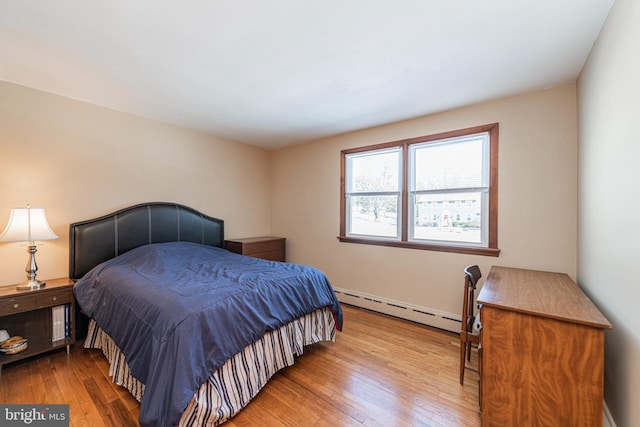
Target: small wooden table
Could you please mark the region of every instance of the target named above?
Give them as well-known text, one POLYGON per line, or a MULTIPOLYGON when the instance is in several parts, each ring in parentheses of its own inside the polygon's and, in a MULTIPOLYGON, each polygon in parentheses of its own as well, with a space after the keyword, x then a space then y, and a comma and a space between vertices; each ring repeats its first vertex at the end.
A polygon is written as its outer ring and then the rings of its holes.
POLYGON ((56 279, 46 280, 46 287, 37 290, 17 291, 15 285, 0 287, 0 329, 6 329, 11 336, 19 335, 27 339, 27 350, 11 355, 0 353, 0 375, 3 365, 63 347, 67 349, 69 355, 69 346, 75 342, 75 300, 73 292, 73 282, 67 278, 56 279), (54 323, 57 319, 63 321, 61 337, 54 335, 54 323), (66 316, 63 308, 62 319, 53 313, 52 307, 61 306, 66 307, 66 316))
POLYGON ((601 427, 603 421, 604 348, 604 330, 613 327, 591 301, 566 274, 493 266, 478 296, 478 302, 481 306, 481 379, 482 426, 588 426, 601 427))

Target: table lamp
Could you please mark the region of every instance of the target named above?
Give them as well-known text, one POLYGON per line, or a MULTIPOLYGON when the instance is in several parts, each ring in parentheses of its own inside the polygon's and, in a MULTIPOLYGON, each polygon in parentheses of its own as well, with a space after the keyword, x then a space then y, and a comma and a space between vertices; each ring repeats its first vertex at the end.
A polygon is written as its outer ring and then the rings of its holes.
POLYGON ((7 226, 0 236, 0 242, 28 242, 28 248, 29 258, 25 270, 27 274, 27 280, 16 287, 19 290, 35 290, 45 287, 45 283, 36 280, 36 276, 37 266, 35 258, 36 248, 36 241, 49 240, 57 239, 58 237, 51 229, 46 219, 44 208, 31 208, 29 205, 25 208, 12 208, 9 221, 7 226))

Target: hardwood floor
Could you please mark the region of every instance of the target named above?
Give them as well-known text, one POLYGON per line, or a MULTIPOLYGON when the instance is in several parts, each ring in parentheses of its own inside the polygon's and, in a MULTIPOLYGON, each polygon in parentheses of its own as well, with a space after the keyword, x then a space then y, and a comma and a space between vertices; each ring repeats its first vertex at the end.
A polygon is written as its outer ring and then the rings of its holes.
MULTIPOLYGON (((460 386, 458 369, 459 341, 458 335, 349 306, 343 305, 345 317, 344 331, 339 333, 335 343, 322 343, 305 348, 305 353, 293 366, 280 371, 245 409, 226 423, 224 427, 274 426, 479 426, 477 372, 466 371, 464 386, 460 386)), ((100 351, 83 349, 81 343, 76 343, 68 357, 64 349, 3 367, 0 379, 0 401, 6 403, 70 403, 70 426, 137 426, 140 405, 124 389, 112 383, 108 374, 108 364, 100 351)))

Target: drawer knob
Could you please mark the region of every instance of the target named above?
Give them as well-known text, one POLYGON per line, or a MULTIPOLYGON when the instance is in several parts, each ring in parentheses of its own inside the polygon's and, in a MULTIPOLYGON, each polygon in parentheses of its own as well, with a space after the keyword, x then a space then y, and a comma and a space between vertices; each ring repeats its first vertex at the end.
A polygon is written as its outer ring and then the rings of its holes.
POLYGON ((52 300, 53 298, 53 301, 57 301, 57 296, 53 296, 52 300))
POLYGON ((14 309, 18 309, 20 305, 18 304, 20 303, 14 303, 13 306, 14 309))

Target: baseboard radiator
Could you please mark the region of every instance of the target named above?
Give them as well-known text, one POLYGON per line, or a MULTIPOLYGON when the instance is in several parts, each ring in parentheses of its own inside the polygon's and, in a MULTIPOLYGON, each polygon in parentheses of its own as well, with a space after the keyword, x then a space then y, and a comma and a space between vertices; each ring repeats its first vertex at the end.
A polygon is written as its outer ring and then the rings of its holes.
POLYGON ((342 288, 334 287, 334 290, 339 301, 348 304, 378 312, 445 330, 453 332, 460 332, 461 325, 460 314, 453 314, 430 308, 409 304, 405 302, 380 297, 342 288))

